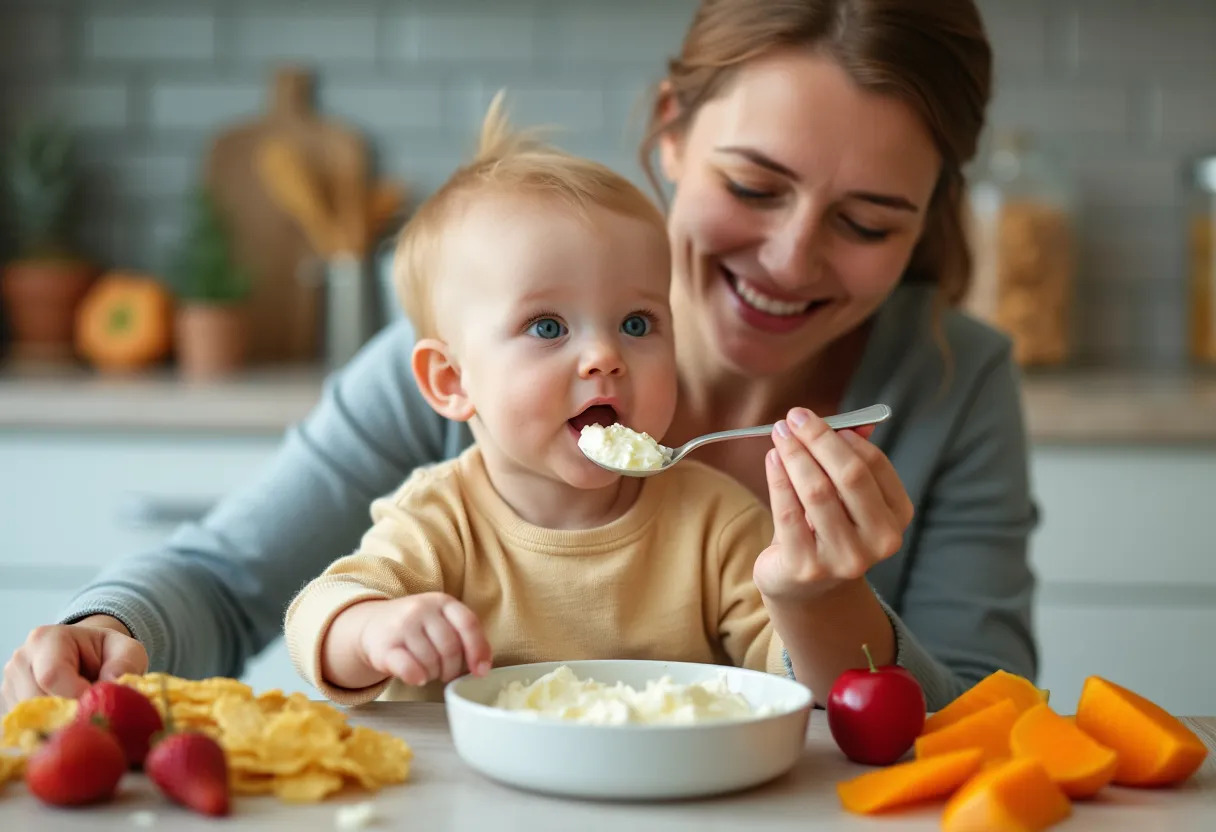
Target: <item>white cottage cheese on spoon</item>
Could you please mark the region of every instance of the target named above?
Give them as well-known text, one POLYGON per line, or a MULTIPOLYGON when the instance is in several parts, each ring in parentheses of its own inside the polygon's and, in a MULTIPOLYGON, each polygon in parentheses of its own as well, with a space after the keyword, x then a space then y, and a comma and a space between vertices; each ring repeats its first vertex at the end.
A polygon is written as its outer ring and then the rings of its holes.
POLYGON ((582 428, 578 442, 580 449, 591 459, 609 467, 628 470, 658 470, 669 460, 670 451, 644 432, 638 432, 617 423, 607 427, 597 424, 588 425, 582 428))

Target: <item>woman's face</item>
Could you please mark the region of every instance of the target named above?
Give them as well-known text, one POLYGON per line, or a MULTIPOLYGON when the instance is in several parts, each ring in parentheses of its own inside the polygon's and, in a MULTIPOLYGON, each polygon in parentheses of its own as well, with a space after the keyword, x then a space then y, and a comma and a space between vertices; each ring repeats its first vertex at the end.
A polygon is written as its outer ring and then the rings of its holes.
POLYGON ((895 288, 920 235, 941 162, 931 135, 916 113, 902 101, 860 89, 832 59, 804 52, 783 51, 743 66, 724 92, 701 108, 684 133, 666 135, 660 145, 664 175, 676 186, 668 221, 673 245, 676 312, 684 326, 700 330, 701 346, 716 350, 719 360, 735 372, 771 376, 802 366, 827 345, 861 324, 895 288))

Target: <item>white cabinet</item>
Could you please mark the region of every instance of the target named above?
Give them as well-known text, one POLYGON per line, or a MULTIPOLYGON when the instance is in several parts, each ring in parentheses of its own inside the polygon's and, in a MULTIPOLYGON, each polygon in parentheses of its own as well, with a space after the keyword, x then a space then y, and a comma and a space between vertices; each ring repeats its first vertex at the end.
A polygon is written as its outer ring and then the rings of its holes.
POLYGON ((1112 447, 1046 446, 1035 449, 1033 463, 1034 488, 1042 511, 1041 527, 1032 541, 1032 559, 1040 584, 1035 616, 1042 657, 1039 684, 1052 690, 1052 703, 1063 712, 1073 711, 1086 675, 1103 675, 1144 695, 1176 714, 1208 714, 1216 712, 1216 666, 1209 660, 1216 629, 1216 447, 1112 447))
MULTIPOLYGON (((184 515, 200 510, 249 479, 270 459, 281 440, 273 435, 152 434, 0 431, 0 657, 1 665, 35 625, 53 622, 77 590, 109 562, 158 545, 184 515)), ((281 639, 248 667, 246 678, 259 689, 281 687, 287 690, 307 689, 289 664, 281 639)))
POLYGON ((173 514, 202 508, 252 477, 271 456, 279 443, 278 437, 229 435, 164 435, 139 436, 115 433, 17 432, 0 432, 0 566, 69 569, 91 573, 117 558, 155 546, 174 526, 173 514))

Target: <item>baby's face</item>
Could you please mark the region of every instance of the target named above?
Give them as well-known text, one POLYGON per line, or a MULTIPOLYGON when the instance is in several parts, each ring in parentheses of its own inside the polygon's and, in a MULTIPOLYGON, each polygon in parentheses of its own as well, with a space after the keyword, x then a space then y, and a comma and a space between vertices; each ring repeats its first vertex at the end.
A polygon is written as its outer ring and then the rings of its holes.
POLYGON ((668 244, 663 228, 594 206, 584 218, 554 199, 495 196, 480 199, 461 216, 456 233, 444 243, 442 275, 435 287, 440 334, 454 350, 464 388, 478 413, 473 426, 483 449, 517 470, 538 473, 583 488, 604 487, 615 478, 586 459, 576 445, 584 424, 618 422, 658 438, 666 432, 674 412, 676 389, 675 355, 668 295, 670 278, 668 244))

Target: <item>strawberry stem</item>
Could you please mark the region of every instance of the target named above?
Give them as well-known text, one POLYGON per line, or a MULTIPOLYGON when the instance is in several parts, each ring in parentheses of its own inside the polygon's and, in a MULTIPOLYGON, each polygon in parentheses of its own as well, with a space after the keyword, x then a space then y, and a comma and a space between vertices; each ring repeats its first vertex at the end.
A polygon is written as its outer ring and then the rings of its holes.
POLYGON ((873 661, 872 656, 868 648, 868 644, 863 643, 862 648, 863 652, 865 655, 871 673, 877 672, 877 669, 873 661))

